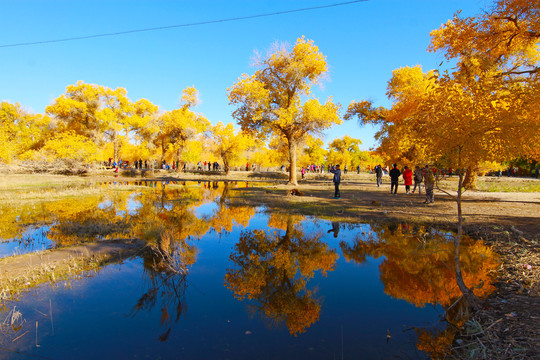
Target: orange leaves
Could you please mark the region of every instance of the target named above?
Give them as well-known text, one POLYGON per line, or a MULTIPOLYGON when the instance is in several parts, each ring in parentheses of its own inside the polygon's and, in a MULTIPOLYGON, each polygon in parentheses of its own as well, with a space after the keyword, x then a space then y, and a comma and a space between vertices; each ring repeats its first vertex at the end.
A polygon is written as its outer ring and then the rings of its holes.
MULTIPOLYGON (((340 244, 347 260, 353 260, 357 262, 365 261, 366 256, 386 257, 380 267, 381 279, 385 286, 385 293, 397 298, 405 300, 417 306, 423 306, 427 304, 439 304, 443 306, 449 306, 462 294, 457 285, 454 264, 454 243, 440 234, 433 234, 427 229, 420 227, 411 230, 407 225, 400 226, 375 227, 379 241, 358 241, 352 246, 340 244)), ((498 266, 498 259, 496 254, 481 242, 467 238, 463 240, 460 258, 464 281, 468 287, 477 287, 474 291, 477 296, 485 297, 495 290, 493 284, 493 272, 498 266)))
POLYGON ((423 72, 419 66, 396 69, 388 85, 387 95, 393 102, 391 109, 377 109, 368 101, 352 102, 349 107, 345 119, 357 116, 363 124, 373 123, 383 125, 377 137, 381 142, 380 151, 390 155, 393 161, 438 161, 447 166, 462 169, 475 166, 482 161, 502 161, 521 156, 535 156, 539 152, 530 146, 536 142, 533 134, 540 133, 538 118, 538 78, 540 54, 540 14, 538 2, 519 0, 501 0, 496 2, 494 9, 478 17, 462 18, 458 13, 439 29, 432 31, 430 51, 442 50, 448 59, 458 59, 458 68, 454 73, 423 72))
POLYGON ((260 231, 243 232, 233 254, 230 257, 237 269, 228 269, 225 278, 225 285, 234 292, 235 296, 239 299, 247 298, 257 300, 260 311, 277 322, 285 321, 291 335, 304 332, 309 326, 318 320, 320 308, 320 304, 313 297, 312 293, 306 289, 308 279, 312 277, 317 270, 325 274, 333 269, 338 255, 325 244, 317 239, 306 239, 304 235, 296 226, 297 219, 290 217, 273 216, 273 221, 268 225, 285 229, 285 235, 260 231))

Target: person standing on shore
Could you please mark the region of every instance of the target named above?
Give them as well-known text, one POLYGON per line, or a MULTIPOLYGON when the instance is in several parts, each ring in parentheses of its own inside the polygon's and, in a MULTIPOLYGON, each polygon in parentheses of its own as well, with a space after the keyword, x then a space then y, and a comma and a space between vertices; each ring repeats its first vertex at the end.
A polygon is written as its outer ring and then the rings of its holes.
POLYGON ((336 168, 329 168, 329 171, 334 174, 333 180, 335 188, 335 191, 334 198, 339 199, 340 197, 340 192, 339 187, 340 183, 341 175, 340 165, 339 164, 334 167, 336 168))
POLYGON ((391 194, 397 195, 398 184, 399 178, 401 174, 400 170, 397 168, 397 164, 393 164, 393 168, 390 170, 389 175, 391 179, 391 194))
POLYGON ((375 167, 376 179, 378 188, 382 183, 383 170, 381 165, 380 164, 375 167))
POLYGON ((402 176, 403 176, 405 188, 406 190, 406 194, 409 194, 410 192, 410 187, 412 184, 413 175, 412 170, 407 167, 409 166, 405 166, 403 172, 402 176))
POLYGON ((417 186, 419 194, 421 194, 421 186, 423 179, 423 173, 422 169, 418 166, 415 167, 414 176, 414 187, 412 193, 414 194, 416 190, 417 186))
POLYGON ((434 201, 434 193, 435 177, 432 168, 428 165, 426 165, 424 175, 425 190, 426 194, 425 204, 433 203, 434 201))

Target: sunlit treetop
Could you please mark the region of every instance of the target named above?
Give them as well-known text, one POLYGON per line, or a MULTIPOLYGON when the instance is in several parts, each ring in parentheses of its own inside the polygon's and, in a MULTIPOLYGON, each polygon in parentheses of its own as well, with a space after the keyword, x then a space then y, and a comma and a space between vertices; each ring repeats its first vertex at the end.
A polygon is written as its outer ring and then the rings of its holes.
POLYGON ((495 70, 500 73, 510 75, 537 74, 540 70, 539 66, 540 26, 540 5, 539 1, 521 0, 497 0, 490 11, 476 17, 461 17, 459 12, 450 20, 440 28, 431 32, 432 41, 429 50, 434 51, 443 51, 447 59, 459 58, 461 69, 477 74, 483 71, 495 70))

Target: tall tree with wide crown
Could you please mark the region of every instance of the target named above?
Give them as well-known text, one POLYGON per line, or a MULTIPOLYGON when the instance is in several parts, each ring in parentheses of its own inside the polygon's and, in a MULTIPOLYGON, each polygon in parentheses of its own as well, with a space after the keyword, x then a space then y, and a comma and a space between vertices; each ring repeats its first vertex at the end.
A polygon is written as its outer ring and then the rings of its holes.
POLYGON ((282 45, 264 59, 257 61, 258 70, 251 76, 245 74, 227 91, 230 103, 239 107, 232 114, 244 131, 255 134, 264 138, 272 134, 277 135, 286 140, 289 152, 289 184, 297 185, 296 163, 297 159, 297 148, 307 135, 319 133, 333 124, 340 124, 341 120, 338 114, 340 106, 336 104, 330 98, 322 105, 317 98, 309 98, 312 86, 320 81, 328 70, 325 57, 314 44, 312 40, 301 37, 297 41, 293 49, 288 50, 282 45))

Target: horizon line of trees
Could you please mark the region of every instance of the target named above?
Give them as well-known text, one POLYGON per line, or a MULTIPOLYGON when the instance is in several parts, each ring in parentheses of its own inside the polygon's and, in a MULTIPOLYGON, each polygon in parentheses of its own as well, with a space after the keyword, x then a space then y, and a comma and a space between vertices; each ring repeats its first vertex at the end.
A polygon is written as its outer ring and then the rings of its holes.
MULTIPOLYGON (((67 87, 65 92, 46 107, 44 114, 33 114, 24 110, 18 103, 0 102, 0 162, 7 164, 22 162, 44 162, 66 161, 72 164, 100 164, 122 160, 133 162, 138 159, 151 160, 150 164, 164 161, 169 163, 178 161, 180 170, 184 163, 195 164, 200 161, 221 162, 225 171, 248 163, 267 168, 286 165, 289 169, 288 152, 280 138, 276 136, 266 141, 234 127, 232 123, 212 125, 204 115, 193 110, 198 102, 198 91, 192 86, 183 91, 179 108, 169 111, 159 111, 158 107, 145 99, 133 101, 128 98, 126 88, 113 89, 80 81, 67 87)), ((305 167, 311 164, 347 164, 351 167, 359 165, 365 170, 385 160, 373 151, 360 150, 361 140, 347 136, 331 141, 325 150, 323 139, 308 135, 297 151, 300 166, 305 167)))

